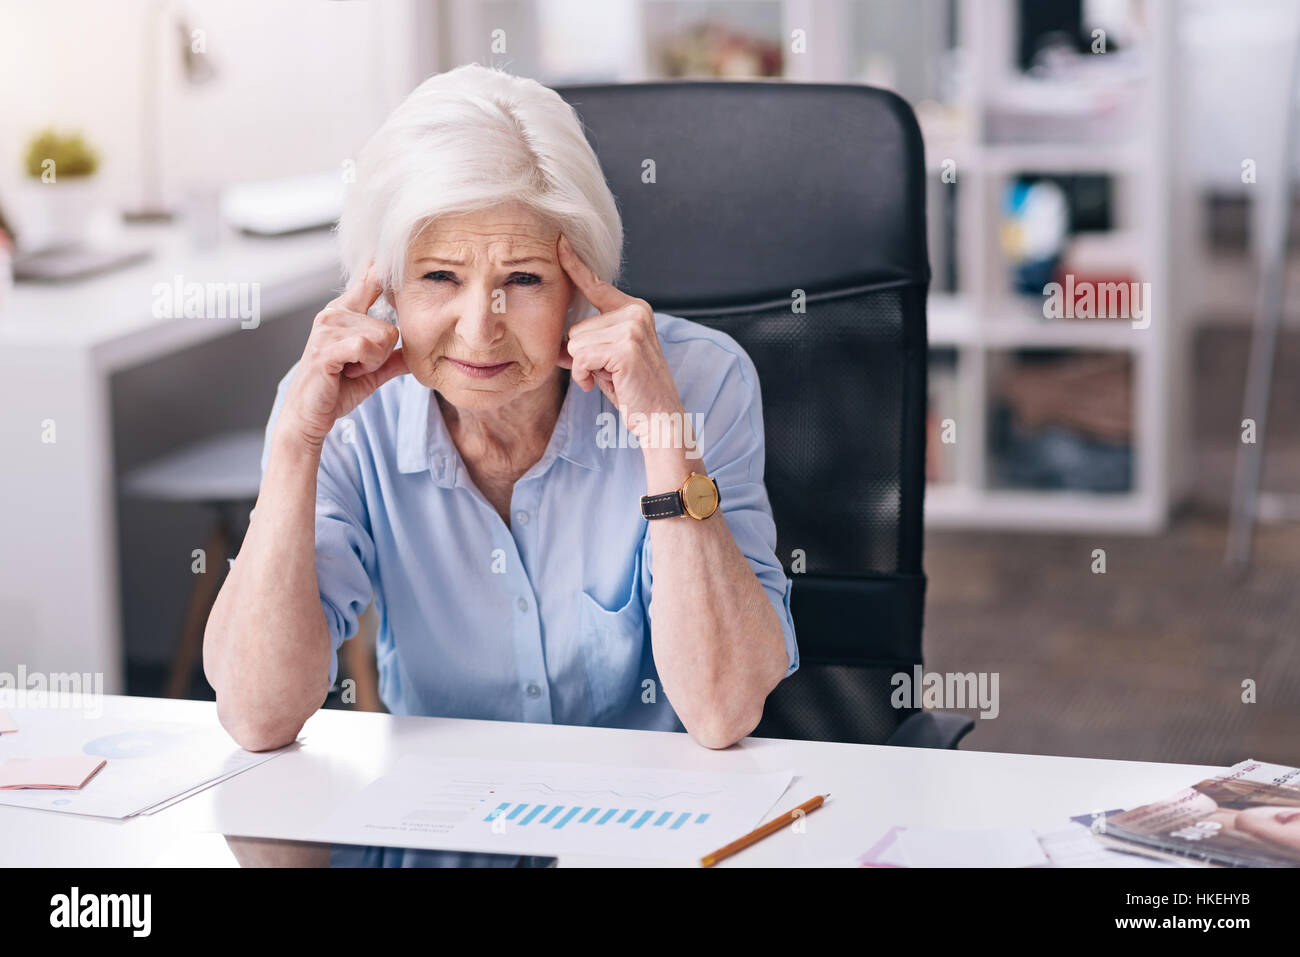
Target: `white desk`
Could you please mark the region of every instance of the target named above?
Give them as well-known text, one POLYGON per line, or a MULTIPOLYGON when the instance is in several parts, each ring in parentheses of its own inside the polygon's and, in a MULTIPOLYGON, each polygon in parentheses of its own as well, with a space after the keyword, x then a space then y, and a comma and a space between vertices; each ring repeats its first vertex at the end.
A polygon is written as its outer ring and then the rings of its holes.
POLYGON ((335 238, 326 231, 265 240, 232 235, 211 249, 193 249, 181 228, 136 227, 126 231, 123 241, 151 246, 155 253, 147 262, 71 284, 17 286, 0 316, 0 350, 5 360, 5 374, 0 377, 0 435, 4 444, 0 497, 6 504, 6 529, 0 548, 0 669, 12 672, 21 663, 31 672, 103 673, 105 692, 123 691, 109 378, 115 372, 236 332, 256 337, 256 330, 242 331, 239 319, 154 318, 154 286, 181 276, 186 283, 259 283, 261 323, 332 297, 339 278, 335 238), (55 422, 55 443, 42 442, 43 422, 55 422))
MULTIPOLYGON (((296 840, 310 840, 337 803, 361 790, 408 753, 740 772, 793 769, 799 776, 773 811, 773 817, 816 794, 830 791, 833 800, 807 817, 803 835, 786 828, 720 866, 814 866, 843 864, 867 849, 887 826, 991 827, 1063 825, 1070 815, 1118 807, 1130 807, 1173 792, 1223 769, 1214 767, 958 751, 945 751, 751 738, 726 751, 708 751, 681 734, 320 711, 305 725, 298 748, 152 816, 115 821, 0 806, 0 865, 149 866, 201 832, 296 840)), ((109 696, 104 713, 156 720, 217 720, 211 703, 109 696)), ((560 866, 650 865, 661 863, 611 858, 561 858, 560 866)))

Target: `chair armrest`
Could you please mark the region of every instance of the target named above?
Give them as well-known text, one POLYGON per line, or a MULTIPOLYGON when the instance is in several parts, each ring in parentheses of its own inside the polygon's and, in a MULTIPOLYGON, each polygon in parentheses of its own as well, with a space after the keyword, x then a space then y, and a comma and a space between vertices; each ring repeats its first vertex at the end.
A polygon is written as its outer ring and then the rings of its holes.
POLYGON ((913 714, 903 721, 885 743, 892 746, 919 747, 945 749, 956 749, 960 740, 974 728, 974 719, 957 714, 933 711, 921 711, 913 714))

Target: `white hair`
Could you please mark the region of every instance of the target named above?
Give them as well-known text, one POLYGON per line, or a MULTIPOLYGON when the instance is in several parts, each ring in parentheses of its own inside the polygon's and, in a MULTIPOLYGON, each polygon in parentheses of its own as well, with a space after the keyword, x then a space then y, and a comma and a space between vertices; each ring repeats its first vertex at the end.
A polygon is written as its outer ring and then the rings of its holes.
MULTIPOLYGON (((562 231, 580 257, 605 281, 615 282, 621 258, 622 226, 616 204, 574 109, 552 90, 533 80, 471 63, 428 78, 409 94, 365 144, 356 161, 356 181, 349 188, 338 227, 345 286, 361 277, 372 260, 386 278, 385 290, 399 288, 408 248, 421 231, 443 215, 475 211, 506 202, 519 201, 562 231)), ((585 297, 576 290, 565 327, 591 311, 585 297)))

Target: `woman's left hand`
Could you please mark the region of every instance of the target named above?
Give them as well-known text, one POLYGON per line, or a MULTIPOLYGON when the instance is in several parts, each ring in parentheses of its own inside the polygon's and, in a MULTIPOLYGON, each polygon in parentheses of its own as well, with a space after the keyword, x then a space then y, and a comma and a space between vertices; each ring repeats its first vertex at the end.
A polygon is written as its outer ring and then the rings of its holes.
POLYGON ((623 425, 643 440, 649 429, 649 417, 655 413, 682 413, 682 403, 674 380, 660 346, 652 307, 644 300, 632 297, 599 278, 576 253, 562 234, 556 247, 561 265, 580 291, 601 314, 578 321, 569 330, 566 345, 562 345, 558 365, 571 369, 573 378, 585 392, 597 385, 623 417, 623 425))

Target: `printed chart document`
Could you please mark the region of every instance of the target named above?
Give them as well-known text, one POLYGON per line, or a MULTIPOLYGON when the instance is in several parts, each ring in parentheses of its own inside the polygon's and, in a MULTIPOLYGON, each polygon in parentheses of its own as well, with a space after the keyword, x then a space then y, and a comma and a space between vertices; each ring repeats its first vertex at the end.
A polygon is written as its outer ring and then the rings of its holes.
POLYGON ((250 753, 237 746, 218 723, 175 723, 143 722, 108 716, 89 716, 77 710, 27 708, 11 712, 20 731, 0 737, 0 765, 11 759, 31 759, 80 755, 105 760, 105 764, 80 790, 0 789, 0 805, 10 805, 121 819, 158 809, 270 759, 285 751, 250 753))
POLYGON ((406 755, 388 773, 339 806, 318 832, 318 841, 535 855, 607 855, 686 861, 700 857, 750 832, 772 810, 795 776, 789 771, 752 774, 691 772, 560 763, 491 761, 406 755))

